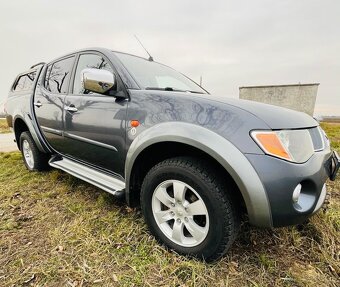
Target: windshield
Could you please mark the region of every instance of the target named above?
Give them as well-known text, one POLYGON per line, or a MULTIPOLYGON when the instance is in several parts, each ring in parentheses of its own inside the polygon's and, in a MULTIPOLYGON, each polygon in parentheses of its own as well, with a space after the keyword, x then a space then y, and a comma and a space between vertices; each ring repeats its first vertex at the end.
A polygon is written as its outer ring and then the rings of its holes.
POLYGON ((201 87, 185 76, 171 68, 164 65, 135 56, 117 52, 114 52, 119 59, 142 89, 156 90, 175 91, 185 91, 195 93, 207 93, 201 87))

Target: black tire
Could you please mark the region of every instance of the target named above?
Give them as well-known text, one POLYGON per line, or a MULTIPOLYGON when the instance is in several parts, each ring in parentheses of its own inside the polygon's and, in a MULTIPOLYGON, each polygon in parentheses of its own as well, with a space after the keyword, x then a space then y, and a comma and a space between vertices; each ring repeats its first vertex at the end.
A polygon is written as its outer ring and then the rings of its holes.
POLYGON ((28 131, 21 133, 20 138, 20 148, 23 158, 24 163, 27 169, 31 171, 41 171, 48 170, 49 168, 48 161, 50 157, 48 154, 40 152, 35 143, 31 135, 28 131), (31 162, 29 158, 25 156, 25 145, 27 148, 27 144, 30 150, 30 155, 33 160, 31 162))
MULTIPOLYGON (((228 185, 208 163, 192 157, 177 157, 165 160, 154 166, 147 174, 143 182, 141 190, 141 208, 147 224, 151 232, 159 242, 181 254, 202 259, 208 262, 215 261, 224 255, 233 243, 237 235, 240 223, 238 212, 236 206, 233 202, 232 198, 229 193, 233 191, 228 189, 228 185), (152 206, 153 195, 157 187, 169 180, 173 180, 182 182, 193 188, 203 201, 208 212, 209 227, 205 239, 195 246, 189 247, 180 245, 176 243, 163 232, 157 223, 153 214, 153 204, 152 206)), ((178 214, 171 211, 171 215, 178 214)), ((171 221, 167 221, 171 228, 171 221)), ((173 227, 178 218, 174 220, 173 227)))

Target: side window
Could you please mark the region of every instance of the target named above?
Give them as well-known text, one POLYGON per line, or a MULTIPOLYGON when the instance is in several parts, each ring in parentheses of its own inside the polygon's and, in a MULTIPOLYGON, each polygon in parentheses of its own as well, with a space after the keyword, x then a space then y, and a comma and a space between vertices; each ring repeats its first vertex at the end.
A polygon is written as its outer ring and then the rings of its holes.
POLYGON ((25 87, 25 90, 30 90, 32 88, 35 78, 36 75, 36 71, 29 73, 26 75, 25 87))
POLYGON ((75 56, 58 61, 54 63, 50 66, 48 67, 45 80, 45 88, 51 92, 54 93, 65 94, 67 93, 74 60, 75 56))
POLYGON ((107 70, 113 73, 113 71, 109 63, 102 57, 98 55, 94 54, 82 54, 84 55, 80 55, 75 75, 73 90, 73 94, 84 94, 89 93, 83 89, 81 79, 81 71, 86 68, 91 68, 102 69, 107 70))
POLYGON ((15 85, 13 89, 13 90, 17 92, 22 91, 30 90, 32 87, 35 79, 36 73, 36 71, 33 71, 33 72, 20 76, 15 85))
POLYGON ((24 90, 25 85, 26 77, 27 76, 23 75, 21 76, 20 76, 16 83, 15 88, 14 86, 14 91, 18 92, 24 90))
POLYGON ((49 82, 49 76, 51 71, 52 65, 51 63, 50 65, 48 65, 45 76, 44 85, 45 88, 50 91, 49 82))

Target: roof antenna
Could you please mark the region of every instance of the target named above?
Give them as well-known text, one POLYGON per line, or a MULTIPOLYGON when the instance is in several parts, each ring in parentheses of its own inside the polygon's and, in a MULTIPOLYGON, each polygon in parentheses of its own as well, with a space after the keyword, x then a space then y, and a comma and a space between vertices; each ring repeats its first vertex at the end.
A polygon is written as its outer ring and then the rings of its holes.
POLYGON ((146 52, 149 56, 149 60, 148 58, 149 61, 153 61, 153 58, 143 45, 141 41, 140 41, 136 35, 134 35, 137 40, 146 52))

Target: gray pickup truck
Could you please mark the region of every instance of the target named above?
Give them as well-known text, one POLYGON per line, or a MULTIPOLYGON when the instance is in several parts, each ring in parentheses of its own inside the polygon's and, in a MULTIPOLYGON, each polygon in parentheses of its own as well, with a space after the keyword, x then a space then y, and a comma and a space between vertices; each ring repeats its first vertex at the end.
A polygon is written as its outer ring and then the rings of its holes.
POLYGON ((339 158, 336 152, 332 152, 326 135, 314 119, 306 114, 265 104, 213 96, 197 84, 182 74, 153 60, 100 48, 93 48, 70 53, 47 64, 41 63, 18 75, 11 88, 6 105, 8 126, 13 127, 17 144, 22 153, 25 165, 30 170, 43 170, 51 166, 65 171, 127 201, 127 205, 140 206, 150 230, 157 240, 179 253, 197 257, 210 261, 220 258, 228 249, 236 237, 241 217, 245 214, 252 225, 270 228, 301 223, 321 208, 326 196, 326 179, 334 180, 339 167, 339 158))

